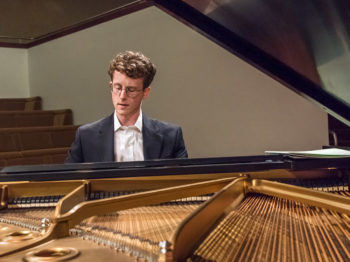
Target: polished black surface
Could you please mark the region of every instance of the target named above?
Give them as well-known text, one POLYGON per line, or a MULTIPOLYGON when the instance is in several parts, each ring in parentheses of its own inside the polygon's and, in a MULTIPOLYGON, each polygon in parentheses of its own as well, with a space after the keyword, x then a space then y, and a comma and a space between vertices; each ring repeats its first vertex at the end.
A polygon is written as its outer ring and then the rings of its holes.
POLYGON ((152 177, 174 175, 184 175, 201 174, 205 180, 205 176, 215 173, 238 173, 247 174, 255 172, 269 172, 273 170, 305 171, 323 169, 331 169, 348 170, 350 167, 350 158, 293 158, 288 155, 279 154, 280 155, 247 156, 216 158, 180 159, 141 161, 116 163, 114 162, 55 165, 21 166, 5 167, 0 172, 0 182, 21 181, 50 181, 73 180, 91 179, 133 177, 143 177, 147 176, 152 177))
POLYGON ((288 1, 268 0, 264 1, 252 0, 207 0, 199 1, 191 0, 175 1, 155 0, 156 5, 200 32, 244 60, 252 64, 298 93, 318 104, 325 110, 345 123, 350 125, 350 89, 348 85, 350 78, 348 71, 350 64, 349 42, 350 2, 342 0, 329 1, 323 0, 297 1, 288 1))
POLYGON ((5 167, 0 172, 0 181, 42 181, 87 179, 108 178, 129 177, 152 176, 177 175, 182 174, 204 174, 234 172, 250 172, 279 169, 290 169, 291 165, 289 161, 285 161, 283 155, 276 155, 272 156, 251 156, 212 158, 184 159, 155 160, 145 161, 123 162, 117 163, 113 162, 99 163, 92 163, 55 165, 19 166, 5 167))

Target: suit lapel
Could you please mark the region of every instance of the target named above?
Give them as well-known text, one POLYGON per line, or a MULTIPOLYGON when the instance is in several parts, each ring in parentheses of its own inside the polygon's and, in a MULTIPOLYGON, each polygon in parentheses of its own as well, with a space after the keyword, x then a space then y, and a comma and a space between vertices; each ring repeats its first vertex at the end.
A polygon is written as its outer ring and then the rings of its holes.
POLYGON ((152 120, 147 117, 147 116, 143 115, 143 125, 142 129, 143 137, 144 159, 146 160, 155 159, 159 159, 163 142, 163 138, 158 131, 158 128, 152 120))
POLYGON ((98 141, 99 145, 98 146, 99 150, 96 150, 99 152, 95 152, 100 155, 98 156, 102 161, 107 162, 114 162, 114 116, 112 113, 112 115, 108 117, 103 121, 102 121, 98 130, 98 141))

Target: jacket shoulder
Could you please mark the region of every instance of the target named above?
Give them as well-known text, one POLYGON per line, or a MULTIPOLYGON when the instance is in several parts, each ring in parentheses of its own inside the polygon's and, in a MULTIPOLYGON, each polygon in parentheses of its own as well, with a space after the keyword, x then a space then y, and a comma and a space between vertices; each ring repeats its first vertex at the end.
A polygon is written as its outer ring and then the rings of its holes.
POLYGON ((79 131, 82 132, 86 132, 94 130, 100 130, 100 129, 105 127, 106 126, 113 125, 113 114, 109 116, 108 116, 93 122, 86 124, 83 125, 79 127, 79 131))
POLYGON ((147 121, 144 123, 146 123, 151 126, 155 128, 157 128, 161 130, 171 130, 178 129, 182 128, 178 125, 171 123, 163 121, 160 120, 147 117, 147 121), (147 122, 148 120, 148 124, 147 122))

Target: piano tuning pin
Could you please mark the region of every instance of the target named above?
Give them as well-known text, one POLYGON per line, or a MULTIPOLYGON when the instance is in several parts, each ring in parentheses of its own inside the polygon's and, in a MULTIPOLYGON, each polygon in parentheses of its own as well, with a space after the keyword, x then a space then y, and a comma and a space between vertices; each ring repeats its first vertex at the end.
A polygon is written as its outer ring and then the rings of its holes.
POLYGON ((245 177, 250 178, 250 174, 246 173, 241 173, 240 172, 239 177, 245 177))
POLYGON ((170 243, 167 241, 162 241, 160 242, 159 243, 160 251, 163 255, 164 254, 168 251, 170 247, 170 243))
POLYGON ((46 232, 50 226, 51 222, 50 219, 46 218, 43 218, 41 221, 41 230, 44 232, 46 232))

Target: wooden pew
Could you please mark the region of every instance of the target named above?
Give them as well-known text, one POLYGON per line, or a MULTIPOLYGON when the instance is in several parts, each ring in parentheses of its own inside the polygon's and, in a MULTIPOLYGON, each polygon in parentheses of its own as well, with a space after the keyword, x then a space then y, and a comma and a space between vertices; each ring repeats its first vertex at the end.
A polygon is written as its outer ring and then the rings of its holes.
POLYGON ((44 149, 30 150, 10 152, 0 152, 0 168, 2 167, 16 165, 23 165, 46 164, 60 164, 64 163, 65 158, 66 158, 69 147, 65 147, 61 148, 56 148, 44 149))
POLYGON ((72 115, 72 109, 63 109, 61 110, 47 110, 43 111, 39 110, 29 111, 0 111, 0 128, 24 127, 39 126, 52 126, 71 125, 73 124, 72 115))
POLYGON ((0 110, 3 111, 8 110, 12 111, 17 110, 29 111, 34 110, 41 110, 42 106, 42 101, 41 97, 36 96, 38 97, 24 98, 4 98, 0 99, 0 110))
POLYGON ((38 127, 14 128, 0 128, 0 152, 8 152, 29 150, 40 149, 70 147, 70 146, 74 139, 76 130, 79 126, 71 125, 66 126, 38 127))

